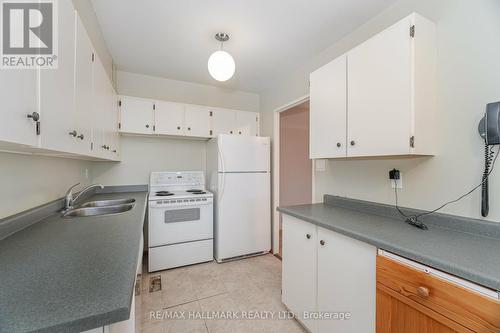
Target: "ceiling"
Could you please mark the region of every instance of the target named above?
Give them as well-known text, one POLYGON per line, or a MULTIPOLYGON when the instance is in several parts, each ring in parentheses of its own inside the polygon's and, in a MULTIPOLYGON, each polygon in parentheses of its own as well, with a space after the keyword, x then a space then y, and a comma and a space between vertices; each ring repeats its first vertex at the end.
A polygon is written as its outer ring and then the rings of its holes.
POLYGON ((121 70, 179 80, 215 85, 244 91, 259 92, 266 81, 295 68, 332 44, 392 4, 394 0, 189 0, 91 0, 107 44, 117 68, 121 70), (223 46, 225 50, 232 54, 236 63, 236 72, 233 78, 223 84, 211 78, 206 67, 209 55, 220 47, 213 37, 217 32, 228 32, 232 38, 223 46))

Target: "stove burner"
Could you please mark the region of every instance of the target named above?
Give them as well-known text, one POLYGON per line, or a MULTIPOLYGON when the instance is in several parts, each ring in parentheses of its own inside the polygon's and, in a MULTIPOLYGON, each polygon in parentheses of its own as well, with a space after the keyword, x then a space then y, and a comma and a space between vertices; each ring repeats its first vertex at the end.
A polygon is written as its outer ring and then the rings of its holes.
POLYGON ((156 196, 170 196, 175 194, 167 191, 158 191, 157 193, 156 191, 156 196))
POLYGON ((197 189, 189 189, 191 190, 187 190, 186 192, 193 193, 199 192, 203 192, 203 190, 197 189))

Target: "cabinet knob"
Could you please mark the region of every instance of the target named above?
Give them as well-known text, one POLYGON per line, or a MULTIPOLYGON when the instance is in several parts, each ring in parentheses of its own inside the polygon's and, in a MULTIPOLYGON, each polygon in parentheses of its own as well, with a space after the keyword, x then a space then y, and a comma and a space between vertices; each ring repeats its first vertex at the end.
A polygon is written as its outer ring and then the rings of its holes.
POLYGON ((116 153, 117 153, 117 150, 115 149, 111 152, 116 153))
POLYGON ((430 294, 430 292, 428 288, 426 287, 421 286, 416 289, 418 295, 422 297, 428 297, 430 294))
POLYGON ((40 117, 38 112, 34 112, 32 113, 27 115, 27 118, 29 118, 36 122, 40 119, 40 117))
POLYGON ((177 130, 180 130, 182 128, 179 126, 177 126, 177 130))
POLYGON ((356 144, 354 140, 353 139, 350 143, 351 146, 354 146, 356 144))
POLYGON ((149 128, 149 124, 146 124, 145 127, 148 128, 149 128))
POLYGON ((230 134, 233 134, 233 131, 230 131, 230 134))
POLYGON ((311 238, 311 234, 306 234, 306 238, 309 239, 311 238))
POLYGON ((187 128, 189 132, 191 129, 190 127, 187 128))
POLYGON ((84 138, 84 134, 81 134, 77 136, 78 139, 83 140, 84 138))
POLYGON ((339 142, 335 145, 339 148, 341 147, 341 143, 339 142))
POLYGON ((242 132, 241 131, 238 132, 241 136, 242 132))
POLYGON ((76 137, 77 136, 77 132, 78 131, 74 130, 68 133, 68 134, 73 137, 76 137))
POLYGON ((320 240, 320 245, 324 246, 325 245, 325 241, 324 240, 320 240))

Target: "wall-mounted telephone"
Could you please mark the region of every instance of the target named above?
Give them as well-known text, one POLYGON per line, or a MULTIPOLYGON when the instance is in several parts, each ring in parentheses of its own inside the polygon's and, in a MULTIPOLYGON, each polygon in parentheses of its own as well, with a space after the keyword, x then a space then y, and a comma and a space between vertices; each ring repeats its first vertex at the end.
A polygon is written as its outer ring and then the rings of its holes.
POLYGON ((493 157, 494 153, 491 146, 500 144, 500 102, 493 103, 487 104, 485 116, 481 120, 479 124, 479 133, 485 141, 485 168, 482 181, 482 196, 481 213, 483 217, 487 217, 489 210, 489 202, 488 179, 492 165, 493 157))

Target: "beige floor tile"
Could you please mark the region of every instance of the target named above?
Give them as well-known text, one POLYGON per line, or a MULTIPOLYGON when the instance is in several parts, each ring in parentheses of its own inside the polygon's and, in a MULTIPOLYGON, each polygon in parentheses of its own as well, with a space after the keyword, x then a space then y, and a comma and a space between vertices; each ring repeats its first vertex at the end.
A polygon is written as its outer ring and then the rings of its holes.
MULTIPOLYGON (((205 316, 211 312, 222 312, 237 311, 241 316, 241 311, 287 311, 281 301, 281 262, 271 254, 257 257, 219 264, 212 262, 154 273, 162 275, 162 291, 150 294, 146 292, 142 293, 143 298, 141 303, 142 321, 142 333, 174 333, 178 332, 207 333, 223 333, 227 332, 248 333, 302 333, 306 331, 294 320, 248 320, 237 319, 233 320, 214 319, 198 320, 150 320, 149 311, 156 311, 164 308, 168 311, 202 311, 205 316)), ((148 288, 147 283, 143 282, 143 290, 148 288)), ((142 279, 149 281, 145 273, 142 279)))
POLYGON ((178 318, 183 317, 180 319, 168 319, 164 321, 164 333, 204 333, 208 332, 205 322, 202 318, 197 316, 201 311, 201 308, 198 302, 194 300, 194 302, 189 303, 170 308, 166 311, 171 311, 177 313, 178 318))

